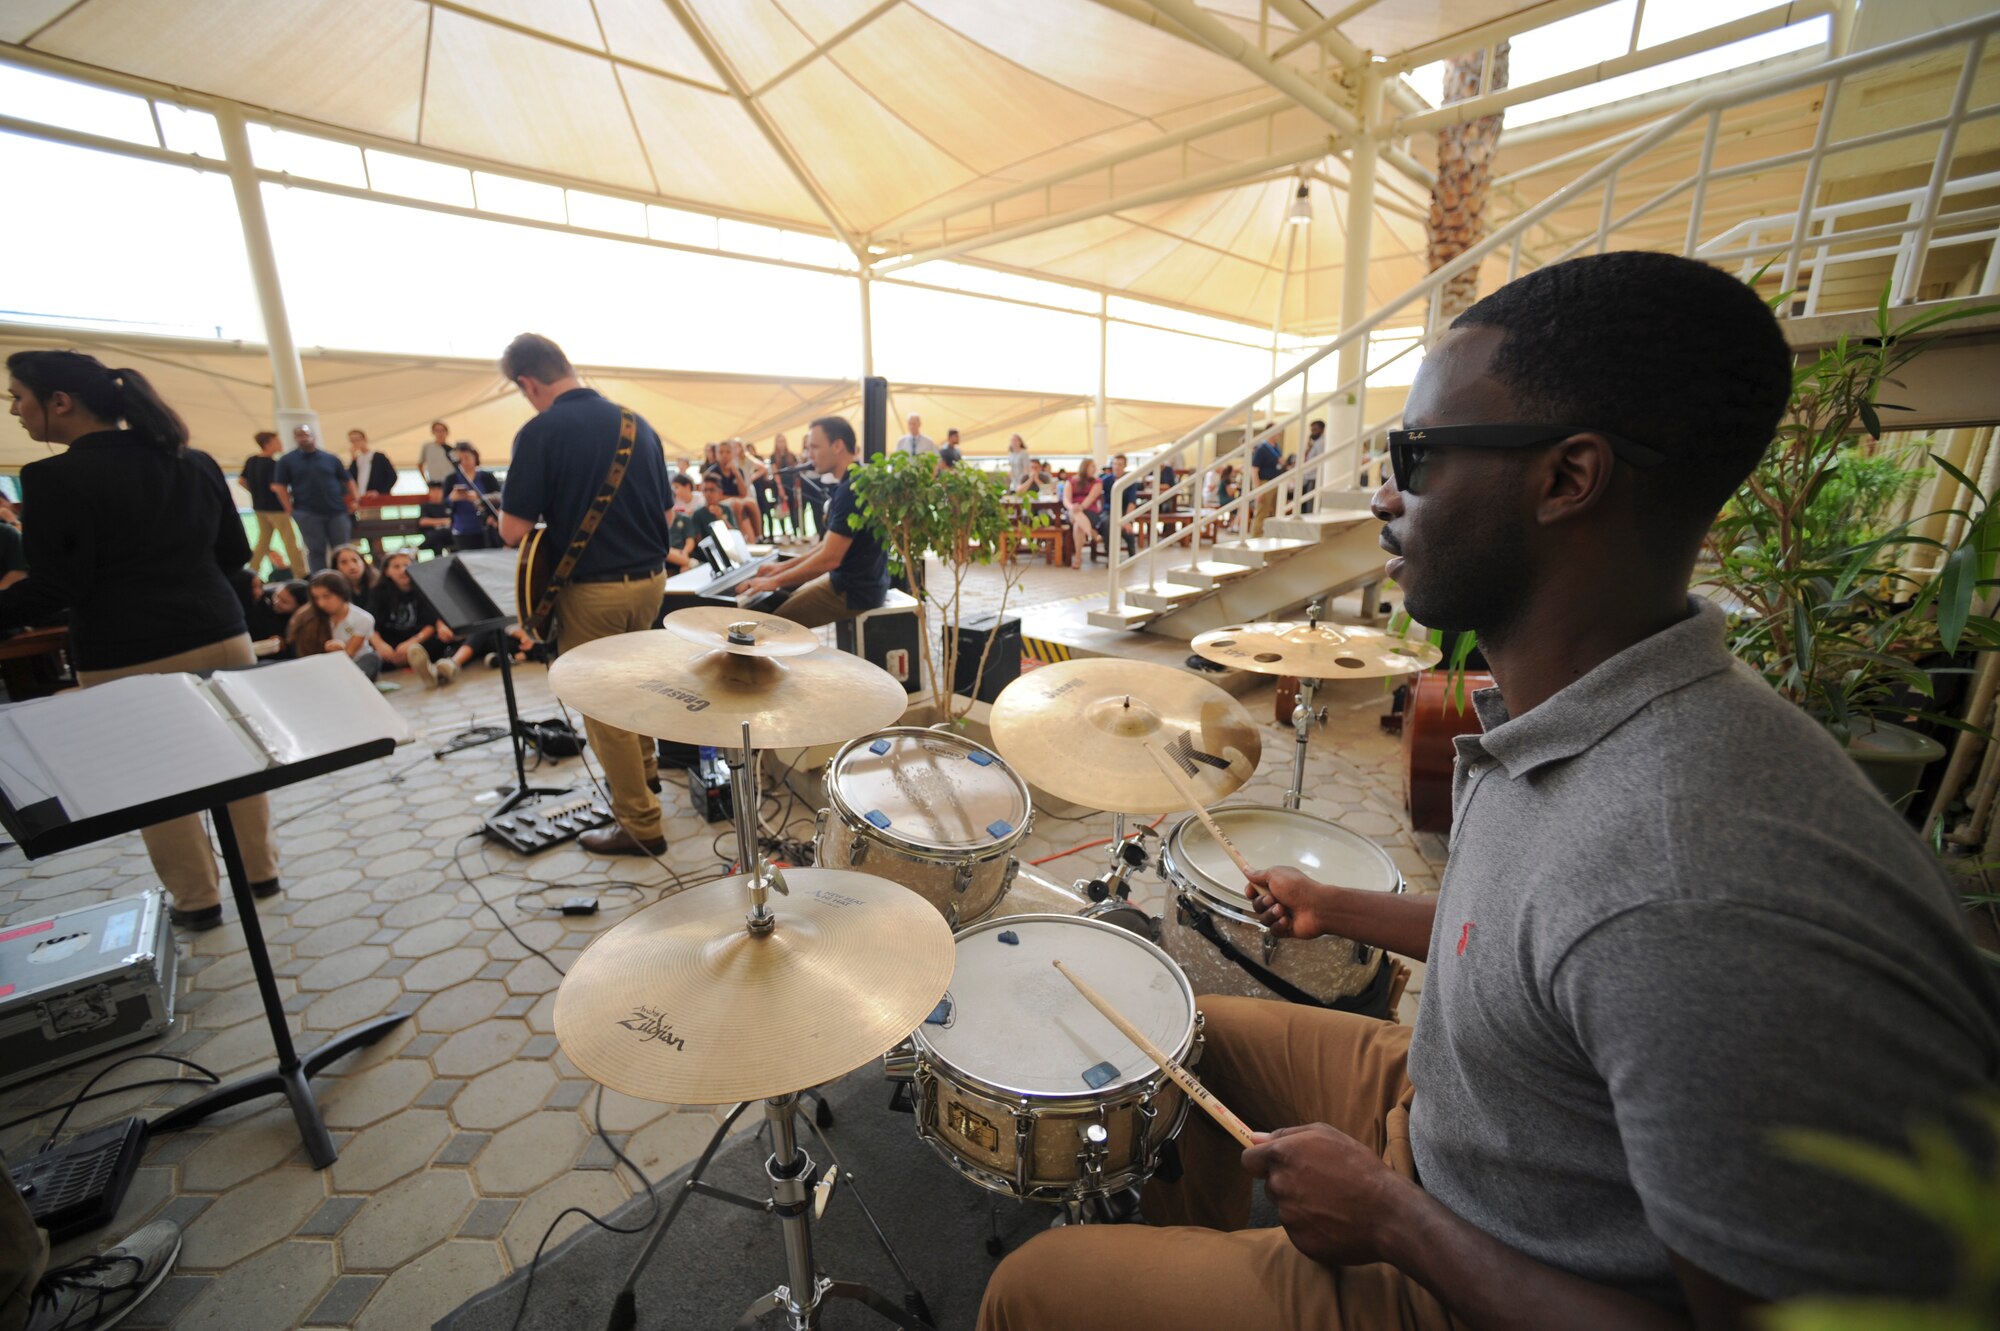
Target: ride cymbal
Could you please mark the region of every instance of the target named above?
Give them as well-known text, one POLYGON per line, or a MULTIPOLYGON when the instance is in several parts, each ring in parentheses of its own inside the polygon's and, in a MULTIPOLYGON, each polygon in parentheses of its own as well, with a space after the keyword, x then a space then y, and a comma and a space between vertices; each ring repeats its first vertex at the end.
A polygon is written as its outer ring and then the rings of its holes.
POLYGON ((620 1093, 666 1104, 719 1104, 773 1097, 828 1082, 879 1056, 921 1024, 946 991, 955 962, 954 937, 942 916, 924 898, 892 882, 859 872, 816 868, 782 869, 790 893, 767 901, 775 922, 769 934, 752 935, 745 925, 751 902, 748 875, 702 884, 643 909, 595 939, 575 961, 557 991, 553 1025, 563 1052, 585 1075, 620 1093))
POLYGON ((898 723, 909 700, 904 690, 887 672, 861 658, 827 649, 784 658, 736 655, 663 629, 619 634, 564 651, 549 670, 549 684, 560 700, 595 720, 643 735, 698 745, 741 747, 741 723, 749 722, 754 747, 799 747, 842 742, 898 723))
POLYGON ((719 606, 700 606, 680 610, 665 616, 662 627, 692 643, 738 655, 770 657, 787 657, 809 654, 822 646, 811 630, 771 614, 719 606))
POLYGON ((1230 626, 1197 635, 1189 644, 1195 653, 1206 659, 1249 672, 1316 679, 1373 678, 1415 673, 1438 663, 1443 653, 1436 645, 1378 628, 1321 622, 1272 621, 1230 626))
POLYGON ((1147 750, 1148 741, 1163 747, 1207 804, 1232 794, 1252 776, 1262 752, 1258 730, 1240 704, 1217 686, 1185 670, 1111 658, 1090 658, 1041 667, 1009 684, 993 705, 990 721, 994 747, 1026 780, 1061 799, 1087 807, 1131 814, 1161 813, 1185 808, 1184 800, 1147 750))

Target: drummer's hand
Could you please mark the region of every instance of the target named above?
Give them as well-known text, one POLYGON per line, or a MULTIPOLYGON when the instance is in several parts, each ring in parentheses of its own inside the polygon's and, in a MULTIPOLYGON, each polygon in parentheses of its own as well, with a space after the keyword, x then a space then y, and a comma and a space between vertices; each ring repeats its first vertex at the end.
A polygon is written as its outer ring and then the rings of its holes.
POLYGON ((1274 866, 1250 873, 1246 893, 1264 924, 1280 937, 1310 939, 1332 931, 1322 912, 1328 889, 1291 866, 1274 866))
POLYGON ((1344 1133, 1326 1124, 1311 1124, 1255 1134, 1260 1144, 1243 1151, 1242 1165, 1252 1176, 1264 1179, 1267 1192, 1293 1245, 1303 1254, 1324 1265, 1361 1265, 1384 1260, 1376 1237, 1382 1218, 1393 1213, 1397 1190, 1411 1186, 1392 1171, 1381 1158, 1344 1133))

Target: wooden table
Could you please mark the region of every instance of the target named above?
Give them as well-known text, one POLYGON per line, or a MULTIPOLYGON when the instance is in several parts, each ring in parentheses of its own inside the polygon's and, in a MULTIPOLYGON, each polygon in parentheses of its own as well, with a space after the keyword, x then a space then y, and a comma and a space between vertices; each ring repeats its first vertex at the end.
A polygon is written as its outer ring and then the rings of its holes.
POLYGON ((26 630, 0 639, 0 683, 4 683, 9 700, 16 701, 45 697, 76 684, 67 660, 68 632, 66 625, 26 630))

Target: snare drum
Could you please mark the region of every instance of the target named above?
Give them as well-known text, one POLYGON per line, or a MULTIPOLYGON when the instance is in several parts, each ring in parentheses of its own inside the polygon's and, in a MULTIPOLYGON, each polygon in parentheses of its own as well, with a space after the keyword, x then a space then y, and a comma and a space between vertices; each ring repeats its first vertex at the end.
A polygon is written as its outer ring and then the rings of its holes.
POLYGON ((897 727, 852 741, 838 751, 825 771, 828 806, 820 812, 815 843, 817 863, 827 867, 861 869, 905 886, 932 903, 954 927, 985 915, 1007 888, 1015 868, 1011 851, 1029 831, 1033 807, 1028 787, 996 753, 963 736, 917 727, 897 727))
POLYGON ((953 1168, 983 1187, 1026 1200, 1064 1202, 1136 1186, 1151 1176, 1161 1147, 1179 1132, 1189 1107, 1181 1090, 1087 1001, 1051 963, 1062 959, 1160 1047, 1188 1065, 1198 1058, 1202 1039, 1194 992, 1178 966, 1160 949, 1117 927, 1068 915, 1031 915, 992 919, 959 932, 952 985, 939 1009, 913 1034, 917 1131, 953 1168))
MULTIPOLYGON (((1163 923, 1161 946, 1184 968, 1197 993, 1297 999, 1259 980, 1242 962, 1257 966, 1321 1005, 1368 1011, 1376 998, 1387 999, 1380 951, 1334 935, 1305 940, 1277 938, 1257 920, 1240 872, 1198 819, 1190 815, 1173 827, 1161 855, 1161 867, 1177 896, 1163 923)), ((1336 823, 1303 812, 1263 805, 1232 805, 1211 810, 1212 816, 1253 866, 1293 866, 1318 881, 1382 892, 1404 892, 1405 881, 1388 855, 1372 841, 1336 823)))

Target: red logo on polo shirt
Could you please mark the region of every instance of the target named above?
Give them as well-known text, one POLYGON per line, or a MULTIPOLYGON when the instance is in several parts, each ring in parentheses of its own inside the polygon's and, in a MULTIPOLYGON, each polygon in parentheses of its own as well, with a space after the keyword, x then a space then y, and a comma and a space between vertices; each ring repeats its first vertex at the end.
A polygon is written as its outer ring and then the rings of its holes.
POLYGON ((1473 922, 1469 921, 1464 922, 1460 938, 1456 948, 1457 955, 1461 956, 1465 954, 1473 927, 1473 922))

